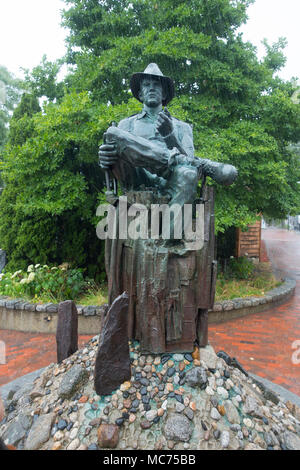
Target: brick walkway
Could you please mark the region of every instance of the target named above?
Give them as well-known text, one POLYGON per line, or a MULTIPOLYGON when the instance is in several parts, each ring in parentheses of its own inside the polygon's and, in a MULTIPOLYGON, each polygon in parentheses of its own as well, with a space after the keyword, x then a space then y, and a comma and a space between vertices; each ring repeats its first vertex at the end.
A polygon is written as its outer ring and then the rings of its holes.
POLYGON ((252 314, 242 318, 215 325, 210 325, 209 334, 209 340, 216 351, 224 350, 231 356, 236 357, 246 370, 261 376, 286 388, 300 396, 300 364, 293 364, 292 356, 297 350, 292 348, 293 341, 300 340, 300 233, 274 229, 265 229, 262 234, 269 258, 278 275, 295 279, 297 283, 295 296, 283 305, 266 311, 260 314, 252 314))
MULTIPOLYGON (((247 370, 259 375, 287 388, 294 393, 300 395, 300 364, 292 364, 292 357, 294 351, 291 346, 295 340, 300 340, 300 234, 284 230, 266 229, 263 233, 264 243, 267 249, 268 256, 279 274, 285 277, 297 279, 297 286, 295 296, 288 302, 281 306, 267 311, 261 314, 254 314, 218 325, 210 325, 209 338, 216 351, 224 350, 231 356, 236 357, 247 370)), ((56 348, 55 335, 33 334, 2 330, 0 334, 0 340, 6 343, 6 364, 0 366, 0 386, 16 378, 56 361, 56 348)), ((82 347, 92 336, 81 336, 79 342, 82 347)))
MULTIPOLYGON (((0 330, 0 341, 5 342, 6 364, 0 364, 0 386, 5 384, 21 376, 29 373, 46 366, 53 362, 56 362, 56 339, 54 334, 41 334, 29 333, 5 330, 0 330)), ((79 336, 79 347, 81 348, 93 335, 91 336, 79 336)))

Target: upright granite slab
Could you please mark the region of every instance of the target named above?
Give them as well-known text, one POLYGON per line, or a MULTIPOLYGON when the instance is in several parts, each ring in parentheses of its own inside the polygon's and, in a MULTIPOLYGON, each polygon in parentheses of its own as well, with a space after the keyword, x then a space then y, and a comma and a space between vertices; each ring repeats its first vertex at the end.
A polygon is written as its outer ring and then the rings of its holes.
POLYGON ((57 349, 57 363, 61 362, 68 357, 77 351, 78 347, 78 314, 75 303, 70 300, 59 303, 58 314, 56 335, 57 349))
POLYGON ((125 293, 116 298, 106 316, 100 338, 99 348, 97 354, 94 375, 94 379, 95 389, 98 395, 108 395, 125 381, 131 379, 130 355, 128 341, 128 295, 125 293))

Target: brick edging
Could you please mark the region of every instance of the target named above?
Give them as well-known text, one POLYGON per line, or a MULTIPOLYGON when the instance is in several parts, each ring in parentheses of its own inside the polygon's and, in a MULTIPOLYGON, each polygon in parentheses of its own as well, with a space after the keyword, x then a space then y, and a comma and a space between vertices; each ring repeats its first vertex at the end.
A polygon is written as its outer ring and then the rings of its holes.
MULTIPOLYGON (((237 318, 252 313, 256 313, 270 308, 270 304, 277 305, 282 303, 294 293, 296 281, 291 279, 286 279, 282 285, 267 292, 265 296, 261 297, 237 298, 220 302, 215 302, 213 309, 209 310, 209 323, 215 323, 222 322, 233 318, 237 318)), ((13 310, 18 311, 22 314, 26 312, 31 313, 35 312, 38 313, 47 314, 56 316, 58 309, 58 304, 51 303, 43 304, 35 304, 27 302, 22 299, 10 299, 0 295, 0 312, 13 310)), ((88 306, 76 305, 81 322, 86 317, 103 317, 107 311, 108 305, 104 304, 100 306, 88 306)), ((0 323, 0 329, 6 329, 0 323)), ((95 333, 91 330, 91 334, 95 333)))

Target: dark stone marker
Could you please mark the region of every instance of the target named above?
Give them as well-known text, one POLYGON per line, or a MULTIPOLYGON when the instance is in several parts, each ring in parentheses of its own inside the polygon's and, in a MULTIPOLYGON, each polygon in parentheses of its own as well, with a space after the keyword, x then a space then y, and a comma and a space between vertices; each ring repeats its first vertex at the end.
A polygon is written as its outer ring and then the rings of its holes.
POLYGON ((59 363, 71 355, 75 353, 78 349, 78 314, 76 306, 73 301, 68 300, 60 303, 58 309, 58 317, 56 333, 57 351, 57 362, 59 363))
POLYGON ((125 381, 131 379, 130 355, 128 341, 128 296, 125 292, 114 300, 106 316, 100 336, 99 346, 96 359, 94 374, 94 383, 95 389, 98 395, 108 395, 125 381))

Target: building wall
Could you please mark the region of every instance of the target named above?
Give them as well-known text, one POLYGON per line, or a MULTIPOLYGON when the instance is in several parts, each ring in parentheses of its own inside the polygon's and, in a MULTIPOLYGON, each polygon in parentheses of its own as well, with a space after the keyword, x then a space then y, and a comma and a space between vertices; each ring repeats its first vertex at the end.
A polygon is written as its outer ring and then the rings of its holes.
POLYGON ((242 232, 241 229, 237 229, 237 245, 236 243, 237 251, 237 257, 246 256, 250 258, 256 258, 260 260, 261 254, 261 219, 254 224, 249 226, 247 232, 242 232))

